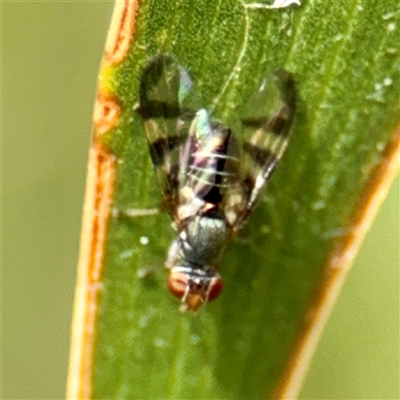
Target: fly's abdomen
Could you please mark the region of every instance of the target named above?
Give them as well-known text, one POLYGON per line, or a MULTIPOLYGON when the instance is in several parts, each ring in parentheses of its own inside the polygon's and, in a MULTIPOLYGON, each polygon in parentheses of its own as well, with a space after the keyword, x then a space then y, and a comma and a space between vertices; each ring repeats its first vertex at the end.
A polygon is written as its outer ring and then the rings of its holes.
POLYGON ((237 178, 237 170, 238 158, 233 155, 229 154, 229 149, 232 139, 231 130, 223 127, 217 123, 210 124, 206 110, 200 110, 192 124, 190 130, 188 144, 186 151, 187 156, 186 179, 185 185, 191 187, 195 196, 209 203, 217 204, 221 201, 222 197, 221 191, 237 178))

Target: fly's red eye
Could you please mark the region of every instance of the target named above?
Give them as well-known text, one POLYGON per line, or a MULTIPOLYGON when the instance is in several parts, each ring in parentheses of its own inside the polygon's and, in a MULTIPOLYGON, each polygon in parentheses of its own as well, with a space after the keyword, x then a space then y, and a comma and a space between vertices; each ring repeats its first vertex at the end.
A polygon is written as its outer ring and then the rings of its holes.
POLYGON ((221 293, 223 288, 223 284, 222 279, 218 277, 213 277, 215 278, 212 278, 210 283, 209 284, 208 301, 211 301, 217 298, 221 293))
POLYGON ((186 292, 189 278, 188 279, 188 275, 185 273, 179 272, 171 272, 167 280, 167 284, 168 288, 172 294, 176 297, 180 299, 182 299, 182 298, 186 292))

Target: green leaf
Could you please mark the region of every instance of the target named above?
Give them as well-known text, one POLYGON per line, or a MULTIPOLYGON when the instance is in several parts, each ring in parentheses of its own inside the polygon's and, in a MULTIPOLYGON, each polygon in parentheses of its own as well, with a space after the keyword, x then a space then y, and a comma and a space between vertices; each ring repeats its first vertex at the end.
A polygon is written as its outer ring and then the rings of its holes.
POLYGON ((346 235, 374 168, 379 164, 399 118, 400 68, 398 37, 400 10, 397 0, 308 1, 283 9, 246 9, 240 1, 142 1, 139 5, 131 49, 122 61, 109 67, 103 80, 120 106, 121 112, 117 126, 95 139, 117 156, 118 166, 113 202, 115 207, 144 209, 158 207, 161 198, 149 156, 141 119, 132 110, 138 99, 138 86, 141 72, 151 57, 162 53, 171 54, 189 71, 206 108, 215 106, 214 115, 228 121, 241 106, 265 71, 285 68, 295 76, 299 98, 291 141, 261 203, 240 236, 233 240, 222 262, 221 271, 226 288, 219 299, 203 308, 198 315, 178 313, 179 302, 166 291, 163 265, 169 245, 174 236, 169 216, 164 214, 131 219, 110 217, 97 318, 92 379, 92 397, 101 399, 220 398, 252 399, 270 397, 280 381, 311 301, 321 282, 324 264, 339 240, 346 235), (157 267, 153 273, 141 278, 137 272, 149 267, 157 267))

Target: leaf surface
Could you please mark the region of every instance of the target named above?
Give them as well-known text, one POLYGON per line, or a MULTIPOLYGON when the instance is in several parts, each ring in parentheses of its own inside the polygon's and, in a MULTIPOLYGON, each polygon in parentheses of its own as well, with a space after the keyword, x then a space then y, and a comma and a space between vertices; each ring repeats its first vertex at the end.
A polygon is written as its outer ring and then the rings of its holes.
POLYGON ((141 71, 153 55, 172 54, 189 72, 204 103, 220 120, 229 121, 266 71, 284 68, 294 75, 299 96, 291 142, 270 183, 266 193, 241 235, 232 241, 220 267, 226 288, 220 298, 206 307, 197 315, 178 313, 178 303, 167 291, 165 284, 166 273, 162 268, 173 233, 168 215, 162 214, 130 219, 109 217, 100 294, 97 299, 91 386, 92 397, 105 399, 208 398, 270 398, 280 380, 313 297, 320 286, 323 266, 339 240, 346 235, 372 173, 381 160, 399 119, 400 67, 398 36, 400 9, 397 0, 304 1, 302 5, 277 10, 247 9, 238 1, 157 1, 140 1, 131 47, 121 61, 102 69, 100 91, 106 89, 120 107, 117 125, 96 137, 95 141, 116 156, 116 177, 112 198, 114 207, 144 209, 158 207, 161 197, 149 156, 141 119, 132 110, 137 101, 141 71), (157 267, 153 273, 141 278, 137 272, 150 267, 157 267))

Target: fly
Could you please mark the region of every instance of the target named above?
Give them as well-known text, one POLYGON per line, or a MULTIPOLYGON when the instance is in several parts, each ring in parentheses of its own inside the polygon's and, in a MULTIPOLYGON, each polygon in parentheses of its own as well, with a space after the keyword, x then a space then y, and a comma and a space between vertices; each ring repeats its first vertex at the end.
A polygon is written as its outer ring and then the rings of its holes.
POLYGON ((290 74, 284 71, 279 71, 264 79, 239 114, 239 123, 235 131, 211 116, 205 108, 199 107, 192 90, 193 84, 188 72, 181 67, 172 56, 160 55, 153 58, 144 69, 140 80, 139 103, 134 110, 142 117, 150 152, 161 190, 165 207, 173 219, 173 225, 177 235, 169 250, 165 266, 169 269, 168 288, 173 295, 181 299, 181 310, 197 310, 201 305, 217 298, 221 293, 223 285, 218 266, 230 238, 244 225, 261 195, 262 191, 287 147, 296 104, 295 84, 290 74))

